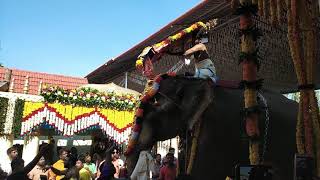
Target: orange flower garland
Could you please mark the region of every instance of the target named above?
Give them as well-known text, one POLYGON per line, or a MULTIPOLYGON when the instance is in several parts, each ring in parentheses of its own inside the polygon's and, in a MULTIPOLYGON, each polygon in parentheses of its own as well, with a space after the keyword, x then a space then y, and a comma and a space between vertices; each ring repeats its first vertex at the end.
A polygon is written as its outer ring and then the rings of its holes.
POLYGON ((145 89, 144 94, 140 99, 140 104, 135 113, 135 118, 133 127, 129 141, 125 154, 127 156, 131 154, 134 150, 136 144, 137 144, 140 133, 142 128, 143 118, 143 113, 145 104, 157 93, 160 87, 160 82, 164 79, 168 77, 172 77, 176 75, 175 73, 165 73, 167 74, 162 74, 155 77, 154 82, 153 80, 151 85, 151 83, 148 83, 145 89))
POLYGON ((164 52, 167 47, 172 43, 184 37, 185 35, 190 33, 194 31, 203 27, 204 28, 206 28, 206 25, 202 22, 198 22, 172 36, 170 36, 164 40, 151 46, 146 47, 143 51, 138 57, 137 61, 136 62, 136 69, 144 71, 145 61, 150 58, 148 57, 150 52, 152 52, 155 54, 164 52))

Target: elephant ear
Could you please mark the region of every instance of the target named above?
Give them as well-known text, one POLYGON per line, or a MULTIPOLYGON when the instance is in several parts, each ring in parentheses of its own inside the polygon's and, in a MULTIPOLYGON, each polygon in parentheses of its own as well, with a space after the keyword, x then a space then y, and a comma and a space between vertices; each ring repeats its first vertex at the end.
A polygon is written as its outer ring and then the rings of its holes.
POLYGON ((202 115, 209 105, 213 100, 213 88, 210 84, 203 81, 199 81, 199 83, 193 83, 189 85, 185 86, 183 93, 183 99, 182 101, 184 114, 183 112, 183 120, 187 123, 189 130, 192 130, 195 124, 198 122, 202 115))
POLYGON ((176 91, 176 96, 178 99, 178 101, 181 101, 183 99, 184 95, 184 90, 185 90, 184 86, 179 86, 176 91))

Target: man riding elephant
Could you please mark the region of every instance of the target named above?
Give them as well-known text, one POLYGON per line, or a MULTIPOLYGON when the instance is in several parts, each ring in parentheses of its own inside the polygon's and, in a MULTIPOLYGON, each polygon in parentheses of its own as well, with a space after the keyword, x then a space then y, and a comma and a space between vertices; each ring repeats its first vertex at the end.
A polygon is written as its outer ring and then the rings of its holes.
POLYGON ((197 34, 195 42, 195 45, 191 48, 185 51, 184 56, 188 59, 194 60, 195 62, 195 72, 194 77, 199 78, 204 78, 202 79, 211 78, 214 83, 217 81, 216 70, 213 62, 210 58, 208 51, 205 44, 206 43, 208 42, 207 32, 205 28, 202 28, 197 34))

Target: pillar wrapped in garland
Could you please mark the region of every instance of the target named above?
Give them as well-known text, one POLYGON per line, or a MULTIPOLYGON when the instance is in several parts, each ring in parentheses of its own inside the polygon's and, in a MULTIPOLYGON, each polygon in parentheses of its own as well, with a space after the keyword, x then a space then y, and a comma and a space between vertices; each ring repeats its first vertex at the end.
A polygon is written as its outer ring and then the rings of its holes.
MULTIPOLYGON (((245 125, 246 133, 249 138, 249 157, 251 165, 257 165, 260 161, 259 153, 260 139, 259 141, 260 135, 258 117, 259 109, 257 105, 257 90, 261 85, 261 80, 257 80, 257 73, 259 66, 256 43, 257 39, 260 35, 259 30, 255 27, 252 16, 256 15, 258 8, 258 1, 252 0, 240 0, 239 8, 238 6, 237 10, 237 14, 240 15, 240 38, 241 38, 239 63, 241 63, 242 67, 242 81, 241 83, 244 89, 244 95, 245 125)), ((260 6, 261 9, 261 3, 260 6)))
POLYGON ((316 165, 317 175, 320 176, 320 124, 319 109, 315 93, 314 79, 315 71, 315 64, 317 59, 316 55, 317 47, 316 26, 319 10, 316 8, 318 4, 317 1, 309 1, 287 0, 288 39, 289 45, 294 66, 298 82, 298 88, 300 93, 299 110, 297 121, 296 136, 297 149, 299 154, 306 154, 316 159, 316 165))

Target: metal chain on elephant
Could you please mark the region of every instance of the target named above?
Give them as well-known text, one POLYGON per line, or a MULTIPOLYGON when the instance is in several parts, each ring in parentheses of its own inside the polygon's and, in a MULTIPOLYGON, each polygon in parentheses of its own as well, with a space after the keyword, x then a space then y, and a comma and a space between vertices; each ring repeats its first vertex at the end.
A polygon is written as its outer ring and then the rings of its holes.
POLYGON ((265 111, 265 124, 264 135, 263 140, 264 138, 262 153, 262 155, 260 159, 260 163, 261 165, 264 161, 265 155, 267 149, 268 133, 270 119, 269 114, 269 110, 268 105, 266 100, 260 91, 259 93, 258 91, 258 96, 261 100, 263 104, 265 111))

